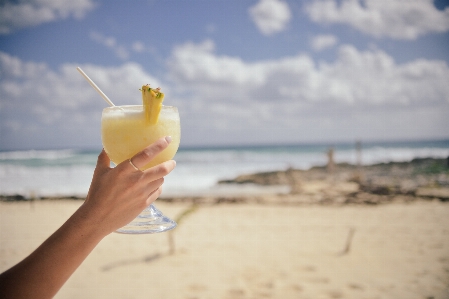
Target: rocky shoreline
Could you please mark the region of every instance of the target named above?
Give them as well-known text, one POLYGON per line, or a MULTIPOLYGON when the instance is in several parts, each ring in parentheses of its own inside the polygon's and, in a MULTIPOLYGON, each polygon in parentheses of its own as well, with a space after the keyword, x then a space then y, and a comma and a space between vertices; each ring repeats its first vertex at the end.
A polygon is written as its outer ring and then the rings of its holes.
MULTIPOLYGON (((278 196, 281 203, 307 203, 330 204, 377 204, 395 201, 411 202, 409 201, 434 199, 449 203, 449 159, 422 158, 406 162, 396 162, 384 163, 366 166, 358 166, 344 163, 335 165, 331 170, 328 166, 314 167, 308 170, 288 169, 284 171, 279 171, 241 175, 231 180, 225 180, 218 182, 222 184, 244 184, 269 185, 288 185, 290 189, 290 194, 278 196)), ((264 199, 259 197, 258 202, 264 199)))

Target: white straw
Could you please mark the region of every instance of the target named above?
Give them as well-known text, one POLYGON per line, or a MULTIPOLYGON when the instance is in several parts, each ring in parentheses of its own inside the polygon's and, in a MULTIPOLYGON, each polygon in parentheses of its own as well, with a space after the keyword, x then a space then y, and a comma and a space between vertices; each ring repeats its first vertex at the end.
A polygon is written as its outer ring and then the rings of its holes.
POLYGON ((100 89, 84 72, 80 67, 77 67, 77 69, 81 74, 90 84, 103 98, 110 106, 115 106, 112 102, 100 89))

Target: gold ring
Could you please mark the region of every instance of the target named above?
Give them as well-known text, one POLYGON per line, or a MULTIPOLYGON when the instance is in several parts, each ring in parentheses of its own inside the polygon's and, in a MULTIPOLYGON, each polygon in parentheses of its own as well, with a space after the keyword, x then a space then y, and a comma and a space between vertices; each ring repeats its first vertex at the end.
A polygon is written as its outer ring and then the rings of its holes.
POLYGON ((132 167, 137 171, 142 171, 140 169, 135 166, 131 160, 132 159, 128 159, 129 162, 132 167))

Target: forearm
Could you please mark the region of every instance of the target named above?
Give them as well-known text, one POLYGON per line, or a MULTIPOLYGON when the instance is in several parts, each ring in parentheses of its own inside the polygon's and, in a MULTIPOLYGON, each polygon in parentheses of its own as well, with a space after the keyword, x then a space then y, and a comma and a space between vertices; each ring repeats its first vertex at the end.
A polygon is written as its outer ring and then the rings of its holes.
POLYGON ((53 234, 40 246, 26 258, 18 264, 0 275, 0 298, 52 298, 104 236, 95 229, 95 224, 84 219, 82 209, 79 210, 70 218, 53 234))

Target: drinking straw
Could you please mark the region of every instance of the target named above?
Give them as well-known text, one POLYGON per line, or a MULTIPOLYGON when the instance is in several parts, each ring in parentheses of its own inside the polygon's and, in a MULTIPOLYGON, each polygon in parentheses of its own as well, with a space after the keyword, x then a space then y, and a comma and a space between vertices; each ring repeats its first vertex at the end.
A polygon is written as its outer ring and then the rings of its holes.
POLYGON ((77 67, 77 69, 81 74, 90 84, 103 98, 110 106, 115 106, 113 103, 100 89, 84 72, 80 67, 77 67))

